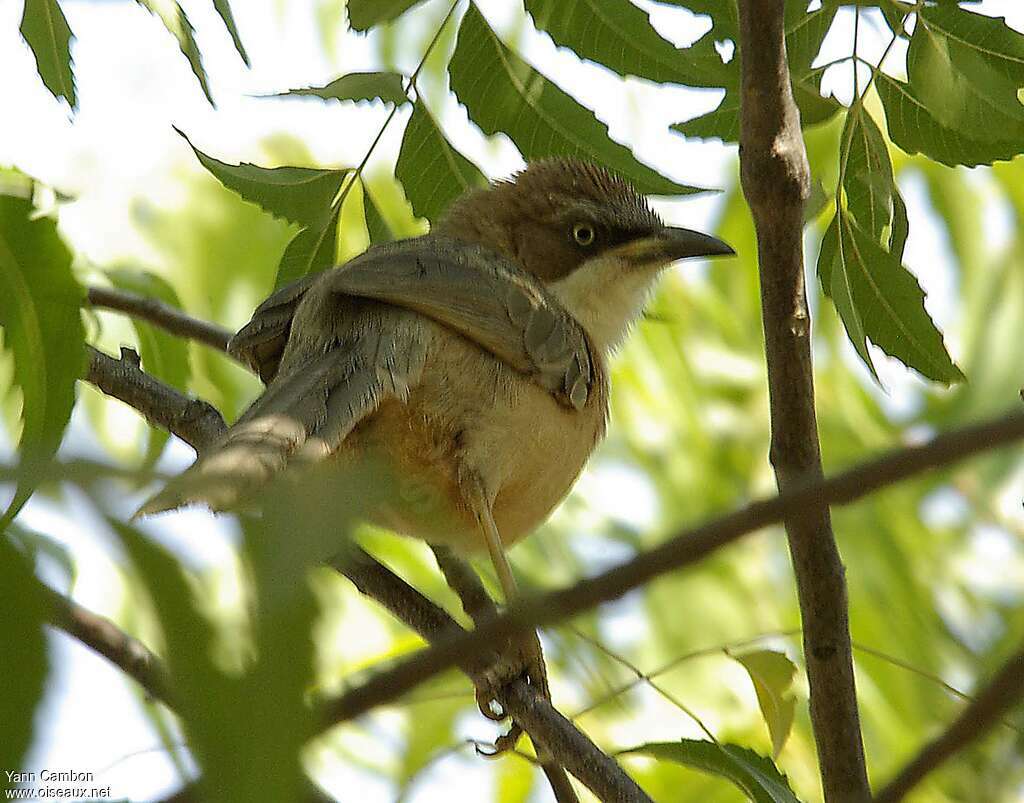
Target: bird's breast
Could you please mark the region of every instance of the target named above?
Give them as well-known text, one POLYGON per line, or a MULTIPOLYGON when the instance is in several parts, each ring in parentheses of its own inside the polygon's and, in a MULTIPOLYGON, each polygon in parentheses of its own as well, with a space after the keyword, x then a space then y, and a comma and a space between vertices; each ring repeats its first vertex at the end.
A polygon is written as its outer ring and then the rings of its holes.
POLYGON ((493 500, 492 512, 502 539, 508 546, 533 531, 566 496, 604 433, 607 414, 607 380, 602 364, 595 365, 595 382, 586 404, 581 411, 561 405, 537 384, 459 337, 444 337, 443 348, 432 349, 422 380, 406 401, 389 401, 356 433, 354 442, 384 451, 395 466, 396 488, 377 522, 411 536, 448 544, 467 553, 486 548, 476 516, 466 501, 465 487, 469 476, 478 477, 493 500))

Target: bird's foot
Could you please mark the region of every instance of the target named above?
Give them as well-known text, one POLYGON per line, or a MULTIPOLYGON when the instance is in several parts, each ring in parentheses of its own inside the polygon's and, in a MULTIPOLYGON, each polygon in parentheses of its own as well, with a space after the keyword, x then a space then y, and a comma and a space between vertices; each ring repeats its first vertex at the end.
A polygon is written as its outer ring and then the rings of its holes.
MULTIPOLYGON (((479 709, 484 716, 495 721, 501 721, 510 716, 501 703, 502 691, 510 682, 524 679, 531 685, 536 687, 543 698, 550 700, 550 694, 547 673, 540 642, 535 630, 513 637, 498 659, 476 679, 476 697, 479 709)), ((496 756, 515 748, 517 742, 523 731, 519 725, 513 722, 508 732, 496 739, 492 751, 476 748, 481 755, 496 756)))

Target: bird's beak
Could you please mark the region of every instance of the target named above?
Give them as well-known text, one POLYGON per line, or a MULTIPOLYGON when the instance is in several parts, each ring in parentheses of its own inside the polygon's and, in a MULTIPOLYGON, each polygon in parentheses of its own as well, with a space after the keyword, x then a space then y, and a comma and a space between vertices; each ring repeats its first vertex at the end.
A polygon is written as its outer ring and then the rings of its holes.
POLYGON ((728 256, 735 255, 734 249, 723 241, 700 232, 679 227, 666 226, 647 239, 652 244, 652 250, 668 262, 694 257, 728 256))
POLYGON ((695 231, 679 227, 664 226, 654 232, 626 243, 615 250, 624 259, 638 267, 647 266, 664 266, 684 258, 734 255, 735 251, 726 243, 714 237, 695 231))

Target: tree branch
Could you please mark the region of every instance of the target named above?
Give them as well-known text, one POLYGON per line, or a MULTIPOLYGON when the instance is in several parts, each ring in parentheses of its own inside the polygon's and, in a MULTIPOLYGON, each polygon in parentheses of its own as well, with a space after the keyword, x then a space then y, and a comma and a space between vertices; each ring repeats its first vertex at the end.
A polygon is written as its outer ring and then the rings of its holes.
POLYGON ((173 307, 158 300, 131 293, 104 287, 90 287, 87 292, 87 299, 91 307, 118 311, 147 321, 173 334, 184 338, 196 340, 225 353, 233 332, 206 321, 194 318, 173 307))
POLYGON ((989 683, 977 694, 945 732, 924 746, 919 752, 876 796, 875 803, 895 803, 903 798, 923 778, 959 751, 983 735, 1006 714, 1019 703, 1024 695, 1024 648, 1006 661, 989 683))
POLYGON ((898 449, 827 479, 803 480, 778 495, 751 503, 722 517, 684 531, 659 546, 601 574, 565 588, 514 603, 500 616, 480 623, 475 631, 456 633, 333 700, 324 707, 323 722, 342 722, 394 699, 485 646, 538 626, 550 625, 618 597, 668 572, 695 564, 718 549, 764 527, 782 522, 810 508, 847 504, 893 484, 929 470, 952 464, 968 457, 1024 438, 1024 413, 1011 413, 1001 418, 942 434, 923 444, 898 449))
MULTIPOLYGON (((602 800, 629 803, 651 803, 648 797, 611 757, 604 753, 532 686, 516 680, 499 691, 497 700, 503 708, 560 767, 545 761, 542 766, 559 803, 577 799, 561 767, 565 767, 602 800)), ((472 637, 448 613, 362 550, 332 559, 331 565, 350 580, 364 594, 376 600, 425 639, 436 644, 445 644, 456 638, 472 637)), ((494 640, 479 642, 474 650, 460 653, 452 663, 475 681, 499 657, 493 648, 494 640)), ((466 573, 460 573, 459 587, 464 590, 473 585, 466 573)), ((494 621, 493 616, 481 618, 478 624, 494 621)), ((324 722, 333 725, 335 720, 331 717, 324 722)), ((480 585, 479 593, 487 594, 480 585)))
MULTIPOLYGON (((457 594, 465 611, 477 625, 497 615, 498 611, 497 605, 487 593, 479 577, 473 570, 471 566, 446 546, 432 544, 431 548, 438 564, 448 584, 457 594)), ((540 765, 551 787, 557 803, 580 803, 563 766, 551 761, 541 761, 540 765)), ((536 727, 544 727, 540 721, 530 735, 536 734, 536 727)), ((524 724, 516 721, 521 728, 524 724)), ((545 745, 544 750, 550 754, 545 745)))
POLYGON ((188 397, 140 370, 138 355, 129 349, 122 348, 121 359, 115 359, 88 345, 89 362, 85 379, 105 393, 124 402, 142 414, 151 425, 170 431, 199 452, 218 438, 227 429, 223 417, 213 406, 204 401, 188 397))
POLYGON ((168 675, 161 661, 139 641, 125 633, 111 621, 84 608, 40 581, 38 587, 50 608, 50 619, 54 626, 101 655, 138 683, 150 697, 174 706, 168 675))
MULTIPOLYGON (((804 204, 809 192, 810 176, 797 107, 793 99, 785 47, 784 0, 740 0, 741 117, 741 182, 756 228, 771 415, 771 459, 780 491, 823 476, 814 404, 810 321, 804 284, 803 235, 804 204)), ((816 505, 791 513, 785 523, 796 580, 803 627, 805 660, 810 689, 810 710, 826 803, 866 802, 870 797, 856 697, 844 570, 834 536, 828 506, 816 505)))

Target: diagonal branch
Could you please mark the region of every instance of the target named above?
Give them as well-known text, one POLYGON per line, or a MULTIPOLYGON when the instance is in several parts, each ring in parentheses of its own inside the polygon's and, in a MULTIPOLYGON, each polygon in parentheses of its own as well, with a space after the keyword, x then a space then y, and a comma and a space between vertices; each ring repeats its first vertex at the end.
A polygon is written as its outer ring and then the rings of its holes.
POLYGON ((104 287, 90 287, 87 292, 88 304, 93 307, 118 311, 147 321, 173 334, 184 338, 196 340, 226 353, 228 343, 233 333, 226 329, 209 322, 194 318, 173 307, 158 300, 135 294, 104 287))
POLYGON ((323 720, 337 723, 360 715, 374 707, 389 702, 442 671, 457 665, 463 656, 537 626, 551 625, 620 596, 662 575, 699 562, 718 549, 764 527, 776 524, 810 509, 851 503, 876 491, 932 469, 946 466, 1024 438, 1024 414, 1015 412, 987 422, 944 433, 923 444, 897 449, 829 478, 802 481, 778 495, 749 504, 733 512, 680 533, 659 546, 601 574, 568 587, 514 603, 500 616, 480 623, 472 633, 456 633, 326 704, 323 720))
POLYGON ((122 348, 121 359, 115 359, 88 345, 89 364, 84 379, 105 393, 124 402, 142 414, 151 425, 170 431, 199 452, 214 442, 227 429, 221 413, 207 402, 189 397, 150 376, 140 369, 138 355, 130 349, 122 348))
MULTIPOLYGON (((557 765, 543 761, 542 767, 560 803, 577 799, 561 767, 567 769, 602 800, 630 803, 650 803, 650 799, 622 769, 615 760, 602 751, 533 687, 521 681, 516 681, 502 688, 497 697, 504 711, 553 757, 557 765)), ((390 612, 431 643, 444 644, 455 638, 472 637, 448 613, 362 550, 331 561, 332 566, 347 577, 361 592, 383 604, 390 612)), ((454 663, 472 679, 479 677, 497 657, 493 649, 495 641, 487 640, 477 644, 475 649, 460 653, 454 663)), ((448 560, 444 559, 448 568, 459 572, 457 594, 470 589, 471 595, 486 594, 476 578, 476 590, 471 575, 456 568, 456 564, 448 560)), ((478 620, 478 626, 494 619, 485 617, 478 620)))
MULTIPOLYGON (((823 476, 814 403, 810 321, 804 283, 803 246, 804 205, 809 193, 810 177, 798 110, 793 98, 785 46, 784 0, 740 0, 741 124, 740 149, 741 182, 756 228, 770 403, 771 431, 770 457, 781 492, 823 476)), ((804 654, 810 689, 810 711, 826 803, 866 803, 870 798, 855 686, 844 570, 826 504, 814 504, 788 514, 785 523, 795 575, 803 628, 804 654)))
POLYGON ((974 698, 964 709, 954 722, 939 736, 925 745, 913 759, 875 796, 875 803, 896 803, 912 790, 924 777, 962 749, 983 735, 1020 702, 1024 694, 1024 648, 1006 661, 989 683, 974 698))

